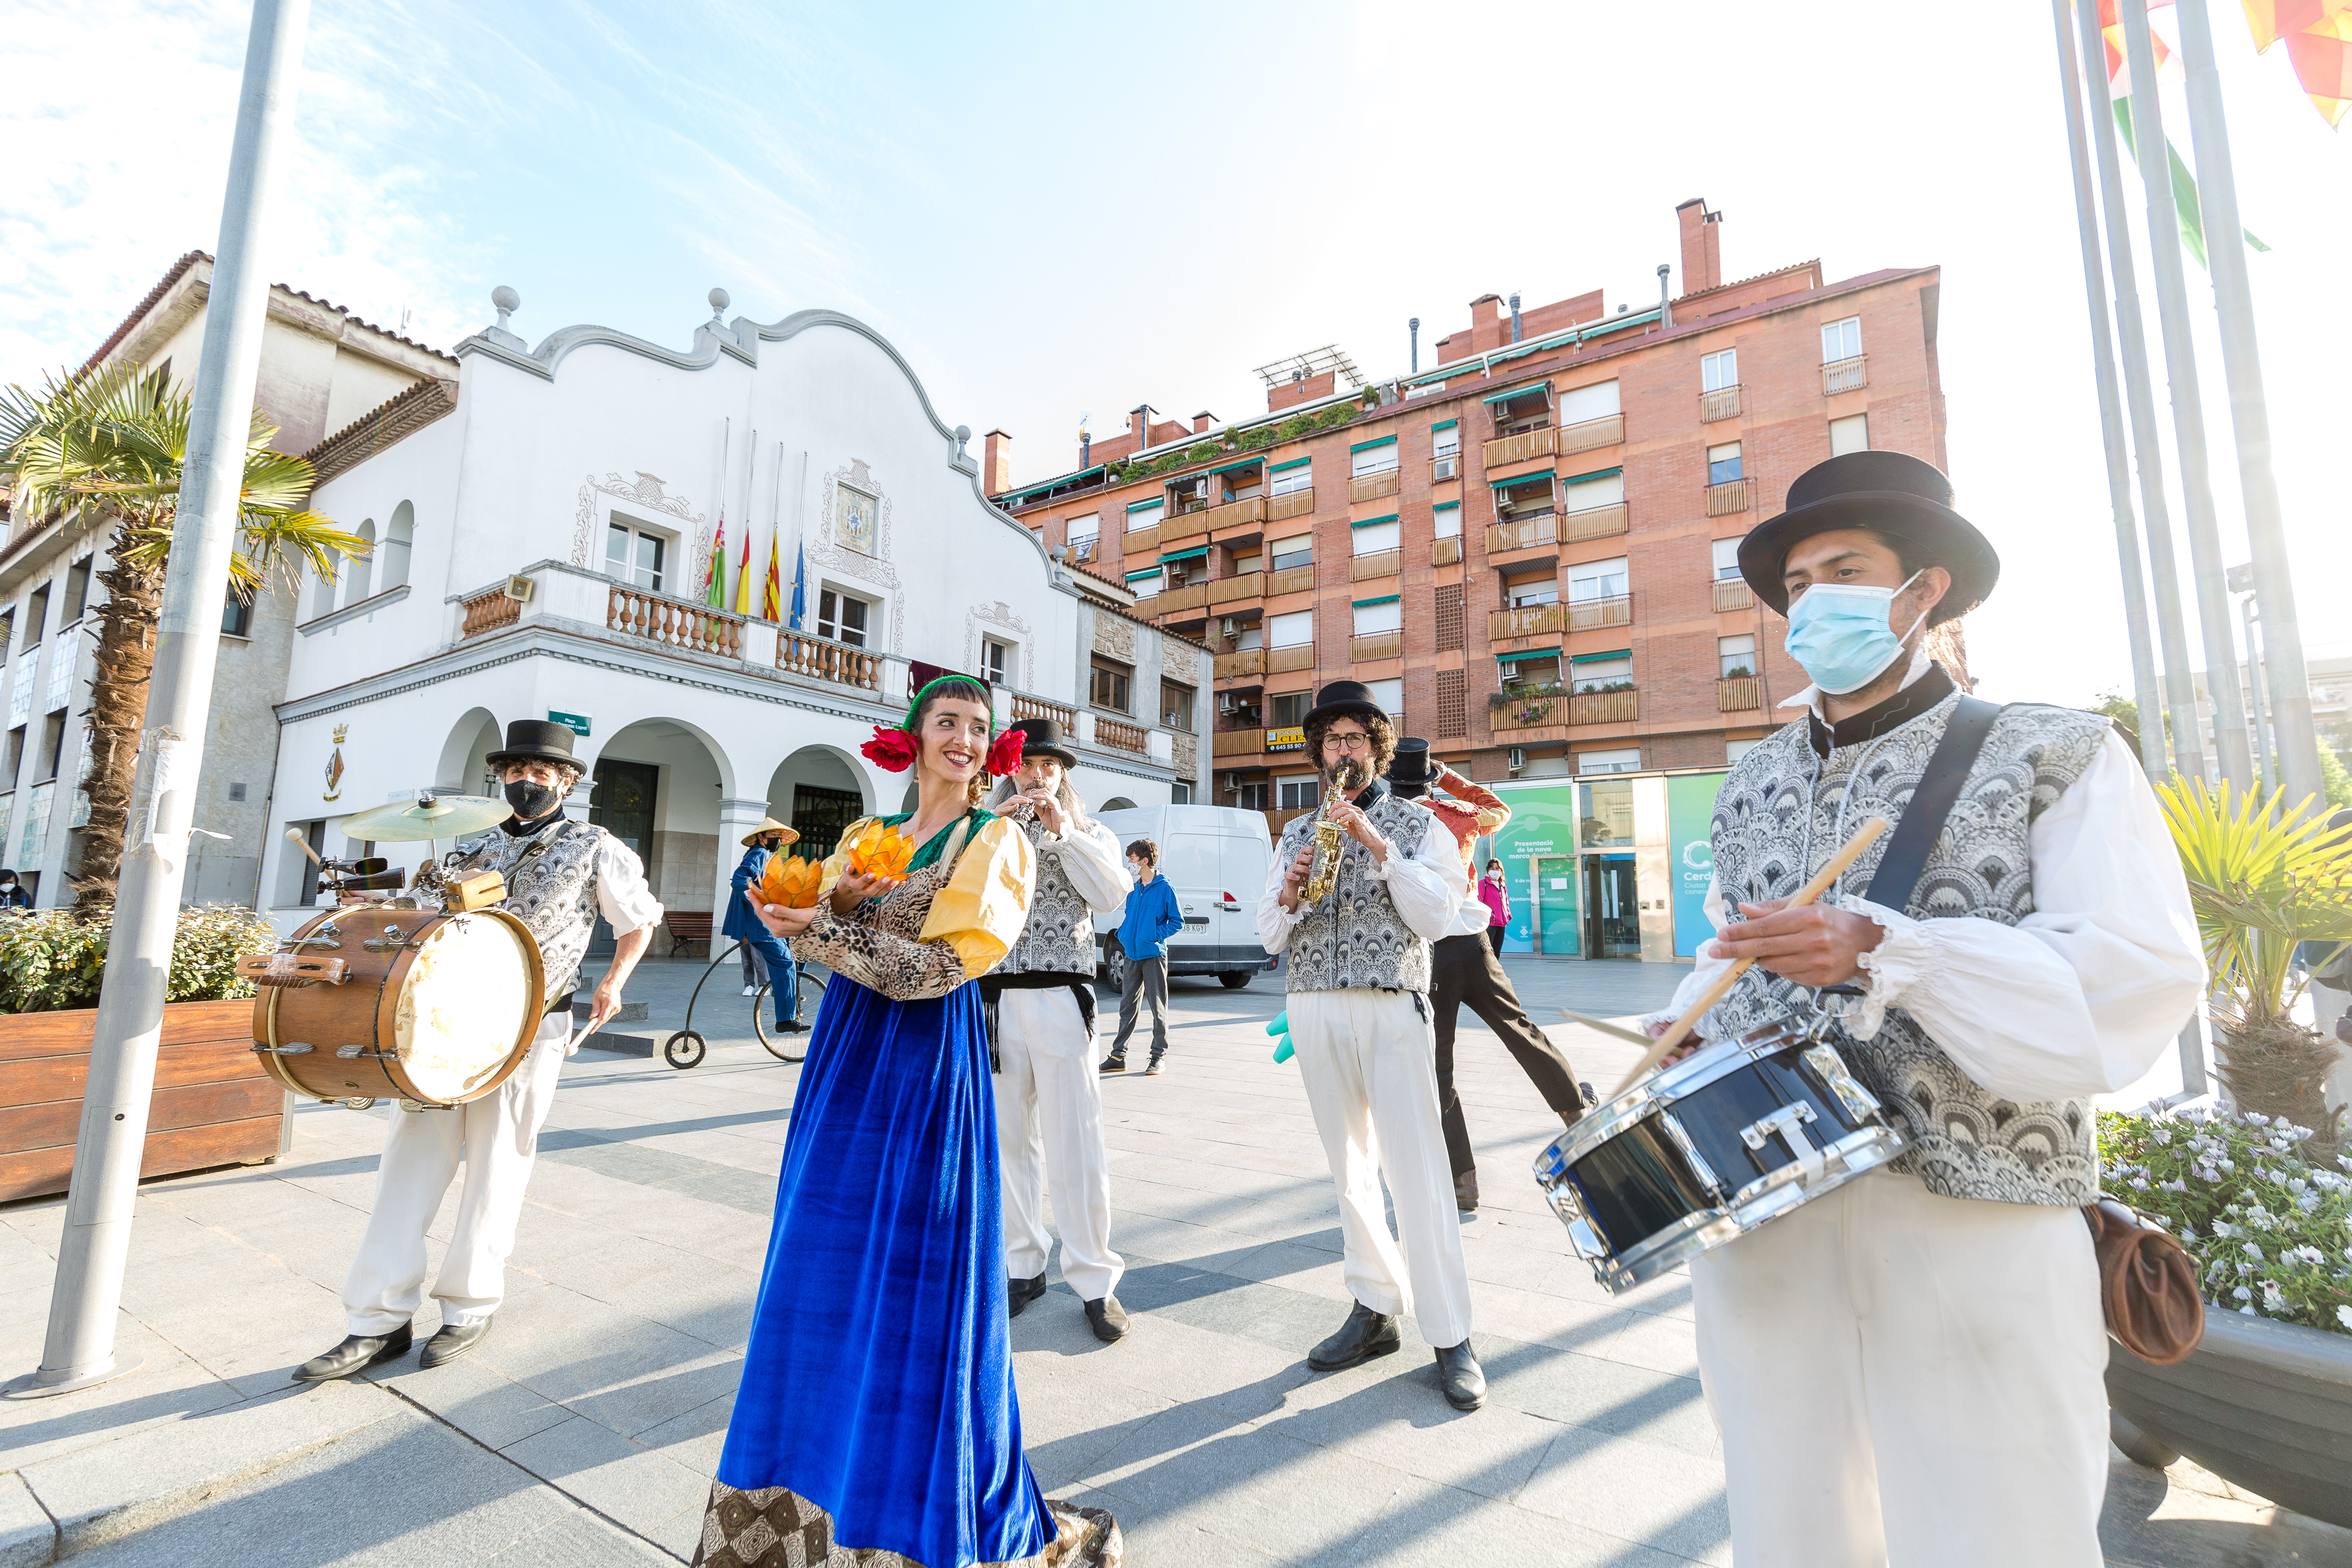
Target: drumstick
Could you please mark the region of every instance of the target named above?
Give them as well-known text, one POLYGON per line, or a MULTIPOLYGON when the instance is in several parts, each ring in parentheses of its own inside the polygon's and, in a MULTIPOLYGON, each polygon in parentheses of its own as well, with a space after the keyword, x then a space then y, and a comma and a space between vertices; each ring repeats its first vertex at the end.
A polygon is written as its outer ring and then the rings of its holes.
MULTIPOLYGON (((1675 1023, 1650 1047, 1643 1058, 1612 1092, 1622 1093, 1668 1054, 1686 1037, 1700 1017, 1725 996, 1738 978, 1758 961, 1745 957, 1734 963, 1675 1023)), ((1783 907, 1793 908, 1814 903, 1888 826, 1885 817, 1874 816, 1864 822, 1854 834, 1783 907)))
POLYGON ((1643 1046, 1645 1049, 1654 1042, 1647 1035, 1600 1018, 1591 1016, 1562 1008, 1561 1012, 1564 1018, 1607 1035, 1643 1046))
POLYGON ((309 845, 301 829, 289 827, 285 834, 287 840, 296 845, 304 854, 323 869, 324 864, 319 856, 309 845))

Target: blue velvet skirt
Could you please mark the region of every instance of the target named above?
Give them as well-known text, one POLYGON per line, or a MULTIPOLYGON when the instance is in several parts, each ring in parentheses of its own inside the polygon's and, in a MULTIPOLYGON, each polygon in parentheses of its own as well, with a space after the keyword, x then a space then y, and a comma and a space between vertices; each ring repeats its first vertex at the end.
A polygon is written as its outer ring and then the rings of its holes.
POLYGON ((1045 1550, 1056 1531, 1023 1451, 1009 1342, 992 1097, 979 986, 967 984, 941 999, 898 1003, 836 973, 829 982, 801 1079, 785 1145, 771 1243, 718 1480, 738 1489, 784 1487, 830 1513, 840 1546, 892 1550, 932 1568, 1016 1561, 1045 1550))

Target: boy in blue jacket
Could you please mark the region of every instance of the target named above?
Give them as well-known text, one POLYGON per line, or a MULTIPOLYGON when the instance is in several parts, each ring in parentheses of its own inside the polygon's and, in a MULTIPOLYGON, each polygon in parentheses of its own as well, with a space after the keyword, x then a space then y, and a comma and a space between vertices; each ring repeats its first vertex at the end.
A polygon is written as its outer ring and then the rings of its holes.
POLYGON ((1136 885, 1128 897, 1118 935, 1125 958, 1119 1028, 1109 1054, 1097 1069, 1104 1074, 1126 1071, 1125 1046, 1137 1023, 1139 1005, 1148 999, 1152 1014, 1152 1044, 1146 1074, 1160 1074, 1168 1044, 1166 1024, 1168 972, 1166 940, 1184 928, 1177 899, 1166 879, 1157 874, 1158 849, 1153 841, 1142 837, 1127 846, 1126 858, 1136 885))

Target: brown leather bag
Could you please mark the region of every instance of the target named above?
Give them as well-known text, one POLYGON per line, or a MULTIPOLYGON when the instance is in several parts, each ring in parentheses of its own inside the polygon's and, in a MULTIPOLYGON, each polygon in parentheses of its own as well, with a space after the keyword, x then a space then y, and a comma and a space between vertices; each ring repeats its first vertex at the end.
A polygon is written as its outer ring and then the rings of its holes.
POLYGON ((2178 1241, 2165 1231, 2146 1225, 2133 1210, 2112 1198, 2104 1199, 2081 1210, 2092 1232, 2098 1266, 2102 1302, 2108 1331, 2133 1354, 2154 1364, 2169 1365, 2187 1360, 2200 1343, 2205 1325, 2205 1305, 2200 1293, 2196 1263, 2178 1241))

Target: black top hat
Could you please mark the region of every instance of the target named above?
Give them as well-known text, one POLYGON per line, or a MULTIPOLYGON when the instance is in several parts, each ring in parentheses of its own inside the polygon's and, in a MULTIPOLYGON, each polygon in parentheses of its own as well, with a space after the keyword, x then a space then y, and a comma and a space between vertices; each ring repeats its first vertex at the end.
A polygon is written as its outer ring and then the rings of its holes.
POLYGON ((1429 764, 1429 742, 1424 738, 1404 737, 1398 740, 1388 776, 1393 793, 1403 798, 1413 798, 1426 793, 1433 776, 1429 764))
POLYGON ((1988 598, 1999 579, 2000 561, 1989 540, 1951 507, 1953 489, 1947 476, 1927 461, 1895 451, 1868 450, 1838 455, 1804 471, 1789 488, 1786 511, 1752 530, 1741 542, 1737 555, 1742 575, 1756 595, 1785 616, 1789 596, 1781 576, 1786 558, 1795 544, 1815 534, 1837 529, 1867 529, 1896 542, 1910 557, 1948 570, 1953 585, 1929 616, 1930 626, 1955 619, 1988 598))
POLYGON ((505 749, 489 753, 485 760, 491 767, 502 767, 511 763, 536 760, 569 765, 577 770, 583 766, 573 753, 574 732, 563 724, 545 721, 516 720, 507 725, 505 749))
POLYGON ((1303 725, 1313 725, 1320 720, 1333 719, 1350 714, 1361 715, 1367 713, 1385 719, 1386 715, 1366 685, 1359 681, 1343 679, 1326 684, 1318 694, 1315 705, 1304 717, 1303 725))
POLYGON ((1059 762, 1066 769, 1078 765, 1078 758, 1065 742, 1062 725, 1056 721, 1046 719, 1022 719, 1007 727, 1024 735, 1024 758, 1042 756, 1059 762))

